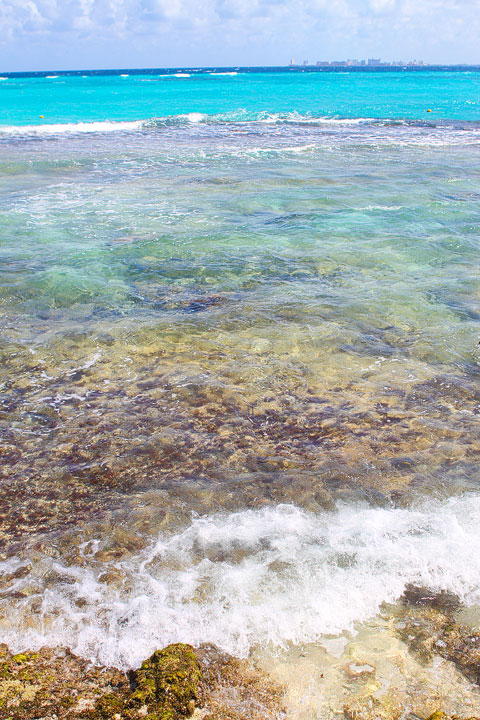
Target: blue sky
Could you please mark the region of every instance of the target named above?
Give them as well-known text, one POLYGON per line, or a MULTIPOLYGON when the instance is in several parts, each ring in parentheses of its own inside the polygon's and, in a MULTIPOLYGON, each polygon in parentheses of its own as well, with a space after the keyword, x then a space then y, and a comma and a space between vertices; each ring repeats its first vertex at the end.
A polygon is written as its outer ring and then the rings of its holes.
POLYGON ((287 64, 292 56, 298 62, 305 60, 381 57, 387 60, 423 59, 427 62, 463 63, 480 63, 480 0, 48 0, 0 0, 0 71, 47 69, 84 69, 93 68, 287 64))

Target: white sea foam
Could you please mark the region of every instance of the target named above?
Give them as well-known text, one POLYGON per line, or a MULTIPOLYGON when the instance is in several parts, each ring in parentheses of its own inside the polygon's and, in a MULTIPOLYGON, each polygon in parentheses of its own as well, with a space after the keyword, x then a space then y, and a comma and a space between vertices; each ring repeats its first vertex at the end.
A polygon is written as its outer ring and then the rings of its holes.
POLYGON ((140 120, 136 121, 102 121, 67 123, 50 123, 46 124, 18 126, 19 125, 0 126, 0 135, 4 134, 9 135, 24 135, 29 134, 44 135, 48 135, 68 133, 93 133, 137 130, 144 126, 144 121, 140 120))
POLYGON ((234 157, 259 157, 275 155, 292 155, 307 153, 313 151, 318 148, 318 144, 314 143, 305 144, 289 146, 283 145, 279 147, 262 147, 256 146, 237 149, 233 149, 226 147, 222 147, 222 152, 230 155, 234 157))
MULTIPOLYGON (((133 666, 157 647, 180 640, 197 644, 207 640, 243 657, 256 645, 279 647, 318 640, 324 634, 337 634, 376 614, 382 602, 398 599, 408 581, 457 592, 465 603, 480 602, 480 496, 472 494, 411 509, 386 509, 377 507, 342 505, 334 512, 312 514, 290 505, 196 518, 183 531, 171 536, 161 536, 144 552, 118 563, 98 567, 93 554, 104 545, 102 539, 82 545, 86 566, 63 566, 58 559, 47 557, 37 562, 28 576, 14 581, 11 589, 18 591, 27 585, 29 596, 22 600, 2 600, 5 612, 0 631, 0 639, 16 649, 60 644, 69 646, 77 653, 102 662, 133 666), (101 573, 114 566, 125 578, 119 590, 101 581, 101 573)), ((12 560, 0 565, 0 573, 10 573, 19 563, 12 560)))
POLYGON ((173 77, 184 78, 192 76, 188 73, 175 73, 173 77))
POLYGON ((189 121, 187 122, 193 123, 197 123, 201 122, 207 117, 203 114, 198 112, 193 112, 183 115, 179 117, 184 118, 189 121))
POLYGON ((268 113, 266 112, 256 113, 254 118, 250 119, 249 114, 244 111, 237 111, 240 120, 240 115, 243 114, 245 122, 255 121, 268 124, 287 123, 314 125, 331 125, 335 126, 344 125, 350 125, 354 126, 358 125, 375 123, 375 119, 366 117, 350 118, 342 118, 322 116, 315 116, 307 114, 302 114, 295 111, 283 113, 268 113))
POLYGON ((295 113, 291 113, 289 117, 283 118, 286 122, 295 122, 315 124, 342 125, 355 125, 366 124, 374 122, 374 118, 363 117, 353 118, 320 117, 296 115, 295 113))
POLYGON ((376 211, 385 211, 391 212, 401 210, 406 206, 398 205, 368 205, 364 207, 355 208, 359 211, 369 211, 367 212, 376 211))
POLYGON ((59 77, 58 75, 49 75, 44 77, 46 77, 46 79, 55 79, 59 77))

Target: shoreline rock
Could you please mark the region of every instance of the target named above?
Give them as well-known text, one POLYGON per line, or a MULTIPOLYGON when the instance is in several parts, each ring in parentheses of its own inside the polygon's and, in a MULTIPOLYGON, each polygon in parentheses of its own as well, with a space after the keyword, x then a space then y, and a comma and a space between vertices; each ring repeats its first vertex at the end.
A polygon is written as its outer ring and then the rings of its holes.
POLYGON ((282 701, 283 690, 248 661, 234 658, 207 644, 196 649, 189 645, 176 643, 154 652, 138 669, 125 673, 115 668, 95 667, 64 648, 43 648, 37 652, 11 653, 6 645, 0 645, 0 720, 179 720, 193 716, 199 720, 281 720, 286 717, 282 701))

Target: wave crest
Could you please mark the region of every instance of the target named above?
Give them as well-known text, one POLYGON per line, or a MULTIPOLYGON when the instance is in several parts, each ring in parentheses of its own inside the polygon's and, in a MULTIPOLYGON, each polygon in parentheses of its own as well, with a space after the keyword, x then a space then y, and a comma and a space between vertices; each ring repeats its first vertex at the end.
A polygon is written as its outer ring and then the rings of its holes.
POLYGON ((109 120, 60 123, 46 123, 31 125, 0 125, 0 138, 39 137, 112 133, 158 133, 170 128, 198 126, 213 134, 218 130, 221 134, 230 127, 240 126, 247 132, 288 133, 288 127, 302 129, 323 138, 329 135, 366 140, 433 145, 480 142, 480 123, 439 121, 430 123, 423 120, 393 119, 384 119, 369 117, 348 118, 320 116, 295 112, 272 113, 265 111, 256 112, 238 109, 226 112, 210 114, 195 111, 168 116, 122 121, 109 120))
MULTIPOLYGON (((340 633, 375 615, 383 602, 395 602, 409 582, 455 592, 467 603, 480 603, 480 556, 476 550, 480 540, 480 497, 474 494, 413 509, 391 509, 342 505, 333 513, 312 514, 290 505, 197 518, 185 529, 172 536, 159 536, 148 549, 122 562, 96 563, 95 554, 104 541, 92 541, 83 545, 84 566, 69 566, 47 556, 37 562, 26 577, 15 580, 10 590, 18 595, 26 583, 31 595, 10 605, 4 598, 0 639, 17 649, 47 645, 66 645, 79 654, 107 664, 133 666, 157 648, 179 640, 192 643, 211 642, 232 653, 245 657, 254 645, 279 647, 318 640, 322 635, 340 633), (109 571, 123 580, 113 585, 106 584, 104 578, 109 571)), ((0 564, 0 573, 11 574, 15 560, 0 564)))

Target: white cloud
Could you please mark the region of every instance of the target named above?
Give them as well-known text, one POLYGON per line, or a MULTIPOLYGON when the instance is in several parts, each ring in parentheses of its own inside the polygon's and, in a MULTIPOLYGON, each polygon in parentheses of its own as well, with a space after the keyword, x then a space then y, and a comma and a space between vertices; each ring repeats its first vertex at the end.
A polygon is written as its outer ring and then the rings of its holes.
MULTIPOLYGON (((385 56, 410 54, 416 45, 438 55, 436 59, 441 60, 441 53, 449 55, 471 52, 466 61, 480 60, 477 37, 480 31, 480 0, 0 0, 0 24, 2 31, 0 43, 7 58, 7 47, 24 43, 44 43, 47 52, 54 46, 75 48, 75 42, 81 38, 85 46, 118 41, 146 47, 150 43, 163 41, 166 48, 184 42, 185 62, 202 64, 202 47, 209 58, 213 48, 217 50, 218 61, 232 62, 232 48, 244 48, 244 62, 248 63, 252 53, 258 55, 263 50, 273 61, 272 54, 277 53, 276 62, 285 61, 290 52, 325 53, 349 56, 380 52, 385 56)), ((135 63, 134 56, 126 64, 135 63)))
POLYGON ((391 11, 395 9, 397 5, 396 0, 370 0, 369 5, 373 12, 376 13, 380 12, 391 11))

